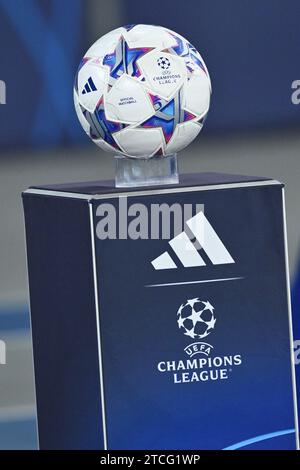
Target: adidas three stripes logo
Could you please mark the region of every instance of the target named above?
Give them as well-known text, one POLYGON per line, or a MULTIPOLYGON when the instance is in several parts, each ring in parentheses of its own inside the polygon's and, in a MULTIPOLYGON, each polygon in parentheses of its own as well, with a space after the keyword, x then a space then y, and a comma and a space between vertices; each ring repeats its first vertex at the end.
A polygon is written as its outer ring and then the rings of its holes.
POLYGON ((82 94, 90 93, 90 92, 94 91, 98 90, 97 89, 92 79, 92 77, 90 77, 86 83, 82 91, 82 94))
MULTIPOLYGON (((198 250, 185 231, 182 232, 169 241, 169 245, 176 256, 184 267, 194 267, 205 266, 206 264, 198 251, 202 249, 210 260, 213 265, 236 263, 202 211, 186 222, 196 241, 200 246, 198 250)), ((174 269, 178 267, 175 262, 167 251, 166 251, 151 262, 155 270, 174 269)))

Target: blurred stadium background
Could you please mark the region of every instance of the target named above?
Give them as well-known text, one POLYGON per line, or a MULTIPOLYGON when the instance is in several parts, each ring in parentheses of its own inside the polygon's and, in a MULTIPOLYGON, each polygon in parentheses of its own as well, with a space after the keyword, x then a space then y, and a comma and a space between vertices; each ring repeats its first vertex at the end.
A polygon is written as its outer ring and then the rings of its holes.
POLYGON ((213 90, 211 110, 202 135, 180 156, 180 172, 213 171, 269 176, 286 182, 288 234, 295 323, 295 339, 300 338, 300 276, 298 268, 298 253, 300 246, 300 190, 299 186, 300 164, 300 107, 292 104, 292 81, 300 79, 299 62, 299 28, 300 4, 298 0, 242 0, 190 0, 184 3, 180 0, 152 0, 146 3, 138 0, 0 0, 0 79, 6 82, 6 105, 0 105, 0 312, 0 338, 7 342, 7 366, 0 365, 0 449, 36 448, 35 406, 28 306, 27 281, 21 191, 33 184, 112 178, 114 171, 113 159, 94 146, 83 133, 73 109, 72 91, 73 79, 79 61, 86 50, 98 37, 123 24, 143 23, 164 25, 187 37, 203 55, 211 75, 213 90))

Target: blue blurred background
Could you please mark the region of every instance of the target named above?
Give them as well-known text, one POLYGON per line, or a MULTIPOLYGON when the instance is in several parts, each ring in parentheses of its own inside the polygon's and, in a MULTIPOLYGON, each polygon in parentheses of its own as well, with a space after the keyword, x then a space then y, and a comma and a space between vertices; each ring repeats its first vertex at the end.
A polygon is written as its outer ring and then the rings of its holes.
POLYGON ((300 80, 299 59, 300 42, 299 37, 300 4, 298 0, 242 0, 191 0, 184 2, 177 0, 153 0, 146 2, 135 0, 0 0, 0 79, 6 82, 6 104, 0 106, 0 260, 0 338, 7 342, 7 366, 0 365, 0 448, 36 448, 35 408, 31 345, 29 328, 27 282, 23 221, 20 195, 22 190, 34 184, 110 178, 114 172, 113 160, 90 142, 81 129, 73 108, 72 88, 75 72, 82 55, 97 38, 120 25, 136 23, 159 24, 170 28, 188 38, 203 55, 211 75, 213 90, 212 105, 206 125, 199 138, 184 151, 180 159, 181 172, 215 171, 268 176, 281 180, 287 185, 287 216, 296 339, 300 337, 300 276, 298 266, 298 252, 300 244, 300 191, 299 186, 300 164, 300 106, 292 103, 292 82, 300 80))

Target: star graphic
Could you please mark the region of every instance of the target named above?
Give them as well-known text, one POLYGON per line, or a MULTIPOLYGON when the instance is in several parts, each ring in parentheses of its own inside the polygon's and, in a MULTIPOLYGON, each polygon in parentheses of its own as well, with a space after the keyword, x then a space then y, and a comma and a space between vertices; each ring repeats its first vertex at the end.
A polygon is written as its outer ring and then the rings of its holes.
POLYGON ((204 306, 205 304, 205 309, 207 309, 213 313, 214 309, 214 308, 210 303, 209 301, 203 301, 204 306))
POLYGON ((119 150, 119 148, 113 137, 113 133, 121 130, 126 127, 126 125, 107 120, 106 117, 104 107, 103 98, 101 97, 93 114, 81 106, 81 109, 86 119, 90 126, 90 135, 92 139, 97 139, 101 138, 114 147, 119 150))
POLYGON ((195 303, 199 302, 199 298, 193 298, 195 299, 190 299, 187 301, 187 305, 191 305, 189 306, 193 307, 195 303))
POLYGON ((182 311, 185 306, 185 304, 181 304, 181 305, 178 310, 177 315, 180 315, 182 311))
POLYGON ((196 336, 195 334, 193 330, 193 329, 189 330, 186 330, 184 334, 192 338, 193 340, 196 336))
POLYGON ((128 24, 130 25, 126 25, 122 27, 125 28, 127 32, 131 31, 136 25, 137 24, 128 24))
POLYGON ((208 326, 208 330, 213 329, 215 325, 216 321, 216 318, 212 317, 212 319, 208 322, 206 322, 207 326, 208 326))
POLYGON ((200 312, 196 312, 194 309, 192 313, 188 318, 193 322, 193 326, 195 326, 196 323, 200 321, 200 322, 204 322, 203 321, 201 318, 201 310, 200 312))
POLYGON ((176 93, 174 97, 169 101, 157 96, 149 94, 151 100, 156 113, 140 125, 142 128, 155 128, 159 127, 162 131, 167 145, 173 135, 174 130, 178 124, 197 118, 195 117, 197 116, 187 111, 182 107, 183 89, 181 88, 176 93))
POLYGON ((124 73, 126 73, 131 76, 138 77, 140 76, 140 71, 136 62, 141 57, 145 54, 154 49, 152 48, 129 48, 128 44, 125 39, 123 35, 121 35, 114 51, 114 52, 106 55, 103 60, 103 65, 110 67, 109 86, 112 87, 116 80, 124 73))
POLYGON ((185 325, 184 324, 185 319, 181 317, 179 317, 177 321, 179 329, 180 328, 185 325))
POLYGON ((199 58, 198 55, 199 55, 195 47, 190 43, 186 41, 184 41, 177 36, 176 36, 172 34, 170 35, 175 39, 176 43, 176 45, 172 47, 169 51, 177 54, 185 59, 187 64, 191 63, 195 64, 199 67, 206 73, 207 73, 203 64, 199 58))

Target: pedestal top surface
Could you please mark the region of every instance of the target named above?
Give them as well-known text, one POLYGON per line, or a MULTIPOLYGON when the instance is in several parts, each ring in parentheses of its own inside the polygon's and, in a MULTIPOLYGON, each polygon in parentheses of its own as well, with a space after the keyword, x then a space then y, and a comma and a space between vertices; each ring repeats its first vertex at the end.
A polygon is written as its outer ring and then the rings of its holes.
POLYGON ((189 187, 211 186, 226 185, 261 182, 266 181, 272 181, 273 178, 252 176, 238 175, 210 172, 202 173, 181 174, 179 180, 179 184, 135 187, 125 188, 116 188, 114 180, 67 183, 61 184, 37 185, 31 186, 30 189, 46 191, 64 192, 78 194, 83 194, 93 196, 118 193, 130 193, 138 191, 144 191, 144 192, 156 190, 179 189, 189 187))

